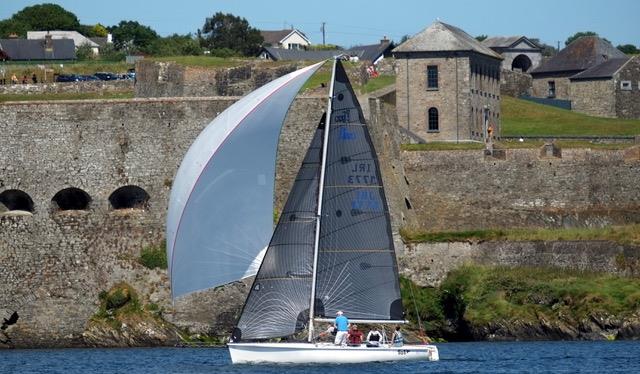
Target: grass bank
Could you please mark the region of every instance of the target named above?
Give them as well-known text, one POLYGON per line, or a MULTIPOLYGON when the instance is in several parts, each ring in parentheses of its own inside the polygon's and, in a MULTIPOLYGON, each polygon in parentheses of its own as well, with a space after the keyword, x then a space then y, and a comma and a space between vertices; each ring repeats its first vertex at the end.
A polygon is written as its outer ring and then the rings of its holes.
POLYGON ((485 230, 454 231, 446 232, 428 232, 405 229, 399 230, 404 241, 409 243, 432 242, 479 241, 545 241, 568 240, 608 240, 623 244, 629 244, 640 245, 640 224, 620 226, 610 226, 602 228, 566 228, 554 229, 532 228, 520 228, 485 230))
POLYGON ((587 273, 570 271, 565 269, 488 267, 472 265, 466 265, 450 272, 439 288, 424 288, 416 286, 406 279, 401 279, 401 290, 404 304, 410 321, 416 321, 418 314, 423 322, 426 330, 431 336, 442 336, 451 324, 461 322, 473 326, 485 325, 497 321, 511 321, 534 322, 542 320, 582 321, 595 313, 615 316, 621 318, 632 316, 640 307, 640 279, 619 277, 600 273, 587 273))
MULTIPOLYGON (((459 143, 451 142, 431 142, 422 144, 400 144, 401 149, 407 151, 439 151, 462 150, 481 150, 485 148, 484 144, 480 142, 463 142, 459 143)), ((599 142, 595 143, 587 141, 570 141, 560 140, 553 142, 559 147, 563 149, 577 149, 586 148, 590 149, 613 150, 625 149, 634 146, 634 143, 603 143, 599 142)), ((494 147, 498 149, 538 149, 546 143, 543 141, 536 141, 526 140, 522 142, 516 141, 503 141, 494 143, 494 147)))
POLYGON ((596 117, 531 102, 503 95, 501 105, 502 136, 552 136, 556 135, 575 136, 631 136, 640 134, 640 120, 630 120, 596 117))

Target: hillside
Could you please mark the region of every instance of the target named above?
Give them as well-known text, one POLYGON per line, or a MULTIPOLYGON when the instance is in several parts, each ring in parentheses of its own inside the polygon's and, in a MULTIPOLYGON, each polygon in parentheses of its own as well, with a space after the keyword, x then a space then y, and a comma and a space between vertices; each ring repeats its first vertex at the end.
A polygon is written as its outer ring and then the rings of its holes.
POLYGON ((640 134, 640 120, 630 120, 595 117, 570 111, 539 104, 503 95, 501 110, 502 116, 502 136, 632 136, 640 134))

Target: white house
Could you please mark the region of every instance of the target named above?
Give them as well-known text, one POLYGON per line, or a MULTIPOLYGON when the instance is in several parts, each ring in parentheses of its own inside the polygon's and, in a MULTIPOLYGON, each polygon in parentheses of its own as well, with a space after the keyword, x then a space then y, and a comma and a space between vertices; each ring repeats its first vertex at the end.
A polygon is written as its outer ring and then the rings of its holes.
POLYGON ((39 40, 44 39, 46 35, 50 35, 52 39, 56 40, 59 39, 70 39, 74 41, 76 49, 83 45, 89 45, 91 48, 94 55, 98 55, 99 51, 100 45, 91 40, 83 35, 76 31, 66 31, 55 30, 51 31, 27 31, 27 39, 35 40, 39 40))
POLYGON ((268 31, 262 30, 260 32, 264 39, 264 46, 298 50, 305 49, 311 44, 309 40, 304 33, 296 29, 289 29, 287 30, 282 30, 268 31))

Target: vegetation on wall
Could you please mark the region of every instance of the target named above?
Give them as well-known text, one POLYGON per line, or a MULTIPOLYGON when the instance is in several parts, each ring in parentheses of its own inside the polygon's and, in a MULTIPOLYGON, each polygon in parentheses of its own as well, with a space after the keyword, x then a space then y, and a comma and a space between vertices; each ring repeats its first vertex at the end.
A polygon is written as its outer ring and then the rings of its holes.
POLYGON ((168 266, 166 252, 166 244, 164 241, 160 244, 156 245, 149 245, 142 248, 138 262, 144 266, 150 269, 160 268, 161 269, 167 269, 168 266))
POLYGON ((408 318, 415 323, 419 316, 429 336, 450 339, 468 339, 468 329, 502 321, 532 323, 561 320, 576 326, 593 315, 610 316, 620 319, 632 316, 640 307, 640 279, 618 277, 605 274, 578 272, 564 269, 487 267, 472 265, 465 265, 449 273, 438 288, 419 287, 405 279, 401 279, 401 291, 408 318))
POLYGON ((404 241, 408 243, 437 242, 480 241, 545 241, 568 240, 607 240, 616 242, 621 244, 640 245, 640 223, 631 225, 618 226, 575 228, 560 228, 556 229, 544 228, 510 228, 487 230, 476 230, 441 232, 425 232, 401 228, 400 233, 404 241))

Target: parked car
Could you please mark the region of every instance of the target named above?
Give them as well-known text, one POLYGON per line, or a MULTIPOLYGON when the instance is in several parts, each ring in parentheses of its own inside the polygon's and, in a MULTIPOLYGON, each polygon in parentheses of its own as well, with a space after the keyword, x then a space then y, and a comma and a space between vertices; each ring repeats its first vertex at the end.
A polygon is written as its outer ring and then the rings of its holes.
POLYGON ((111 80, 115 80, 119 79, 118 75, 113 73, 105 72, 98 72, 93 75, 95 76, 101 80, 106 80, 104 81, 111 80))
POLYGON ((56 76, 56 82, 77 82, 81 80, 80 76, 75 74, 60 74, 56 76))
POLYGON ((100 80, 99 78, 94 75, 81 75, 79 76, 81 81, 95 81, 100 80))

